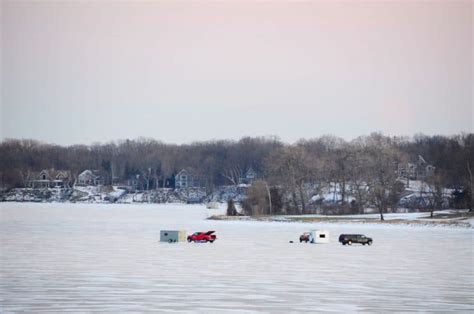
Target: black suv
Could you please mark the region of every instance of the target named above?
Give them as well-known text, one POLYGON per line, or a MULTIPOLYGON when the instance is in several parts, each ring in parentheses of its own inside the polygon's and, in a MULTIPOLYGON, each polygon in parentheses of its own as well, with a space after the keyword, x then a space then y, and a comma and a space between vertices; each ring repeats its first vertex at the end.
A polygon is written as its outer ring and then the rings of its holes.
POLYGON ((349 246, 353 243, 359 243, 364 245, 366 244, 371 245, 373 241, 372 238, 366 237, 365 235, 357 234, 341 234, 339 237, 339 242, 340 242, 344 245, 348 244, 349 246))

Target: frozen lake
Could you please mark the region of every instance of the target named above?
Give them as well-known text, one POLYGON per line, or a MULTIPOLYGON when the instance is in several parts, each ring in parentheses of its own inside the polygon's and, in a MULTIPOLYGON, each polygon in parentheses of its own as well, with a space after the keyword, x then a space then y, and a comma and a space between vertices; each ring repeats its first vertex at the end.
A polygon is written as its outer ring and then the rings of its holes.
POLYGON ((0 203, 0 267, 0 312, 142 312, 201 312, 205 313, 240 312, 283 312, 330 311, 338 312, 437 311, 452 311, 469 312, 474 310, 474 292, 473 229, 426 227, 363 225, 209 221, 204 219, 216 212, 199 205, 123 205, 0 203), (214 244, 158 243, 160 229, 183 229, 189 232, 215 230, 218 238, 214 244), (317 245, 295 243, 301 232, 318 228, 330 231, 332 243, 317 245), (342 246, 337 241, 338 234, 343 233, 364 233, 375 240, 372 246, 342 246))

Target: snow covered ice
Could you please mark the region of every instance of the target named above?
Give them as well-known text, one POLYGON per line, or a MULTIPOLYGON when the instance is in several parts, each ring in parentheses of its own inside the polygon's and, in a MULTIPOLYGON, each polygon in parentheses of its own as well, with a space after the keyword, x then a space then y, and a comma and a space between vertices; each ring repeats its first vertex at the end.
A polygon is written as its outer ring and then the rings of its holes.
POLYGON ((61 204, 1 203, 0 221, 1 253, 0 312, 127 312, 141 312, 152 311, 220 313, 225 312, 304 312, 309 311, 360 312, 453 311, 469 312, 474 310, 473 239, 474 229, 438 227, 356 224, 315 224, 303 223, 205 220, 211 215, 223 211, 207 209, 200 205, 61 204), (159 243, 160 229, 196 231, 215 230, 218 238, 214 244, 159 243), (313 245, 297 243, 300 234, 311 229, 325 229, 331 233, 330 244, 313 245), (375 239, 372 246, 343 246, 336 241, 340 233, 362 233, 375 239))

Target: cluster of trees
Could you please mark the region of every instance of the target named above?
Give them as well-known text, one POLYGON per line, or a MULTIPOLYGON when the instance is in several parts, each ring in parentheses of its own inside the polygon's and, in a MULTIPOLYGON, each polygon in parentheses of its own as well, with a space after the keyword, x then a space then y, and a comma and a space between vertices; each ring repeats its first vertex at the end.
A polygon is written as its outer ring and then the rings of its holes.
POLYGON ((310 203, 311 197, 315 195, 321 195, 323 191, 331 187, 337 188, 341 199, 336 205, 339 211, 344 208, 353 213, 360 213, 368 206, 377 208, 383 221, 383 214, 387 209, 396 207, 405 189, 405 181, 401 180, 397 172, 398 166, 416 162, 420 155, 426 156, 430 163, 436 167, 435 173, 425 178, 423 193, 427 209, 431 211, 441 209, 445 200, 445 188, 449 187, 456 190, 457 196, 454 206, 473 209, 473 194, 472 165, 474 161, 474 134, 464 134, 451 137, 435 136, 431 137, 419 135, 413 138, 387 137, 380 134, 372 134, 348 142, 332 136, 325 136, 311 140, 303 140, 293 145, 285 145, 272 152, 266 159, 266 181, 256 183, 249 191, 249 197, 244 205, 246 211, 253 214, 265 214, 282 211, 293 214, 312 213, 318 204, 310 203), (264 189, 267 182, 271 189, 264 189), (349 195, 352 201, 348 202, 349 195))
POLYGON ((115 180, 124 180, 137 175, 147 179, 147 188, 157 188, 168 178, 183 168, 192 168, 210 192, 218 185, 238 184, 238 178, 249 168, 254 169, 260 179, 249 191, 249 200, 246 205, 248 209, 262 214, 284 210, 291 213, 305 213, 312 209, 309 200, 331 184, 337 185, 342 198, 337 206, 346 206, 348 196, 355 200, 350 206, 360 210, 369 204, 377 207, 381 213, 397 204, 404 183, 397 179, 396 169, 398 164, 416 161, 419 155, 424 156, 427 161, 436 167, 436 174, 427 180, 433 197, 433 210, 440 206, 442 195, 442 187, 452 187, 458 190, 460 200, 458 206, 471 208, 473 203, 474 134, 462 134, 448 137, 439 136, 390 137, 376 133, 349 141, 332 136, 325 136, 308 140, 301 140, 294 144, 285 144, 275 137, 242 138, 238 141, 221 140, 180 145, 167 144, 151 139, 126 140, 104 144, 63 146, 47 144, 31 140, 4 140, 0 145, 0 167, 1 187, 5 189, 24 186, 25 171, 38 171, 51 168, 69 170, 75 176, 85 169, 103 170, 105 183, 110 184, 115 180))
POLYGON ((264 160, 273 150, 284 145, 276 138, 271 137, 261 138, 252 138, 246 137, 236 142, 226 140, 194 143, 187 145, 166 144, 152 139, 144 138, 114 142, 105 144, 62 146, 47 144, 32 140, 24 140, 8 139, 0 143, 0 165, 1 187, 5 188, 20 187, 24 186, 25 173, 53 168, 63 170, 70 170, 74 178, 85 169, 96 170, 101 170, 105 185, 140 176, 148 179, 150 187, 156 188, 161 186, 167 178, 171 177, 182 169, 189 168, 199 177, 205 186, 211 189, 216 186, 231 184, 229 177, 230 172, 235 177, 252 168, 258 173, 264 173, 264 160))

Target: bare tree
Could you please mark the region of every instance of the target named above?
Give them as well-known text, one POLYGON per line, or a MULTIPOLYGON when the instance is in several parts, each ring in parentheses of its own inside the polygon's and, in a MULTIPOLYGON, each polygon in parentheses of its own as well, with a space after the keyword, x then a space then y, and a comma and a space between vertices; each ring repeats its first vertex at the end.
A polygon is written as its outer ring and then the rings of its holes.
POLYGON ((357 209, 359 214, 364 214, 364 208, 368 203, 370 198, 371 190, 371 185, 369 184, 371 181, 369 169, 370 167, 370 160, 367 151, 362 148, 354 148, 354 152, 349 160, 350 173, 350 187, 349 192, 351 196, 355 198, 357 209))
POLYGON ((370 183, 369 181, 371 199, 378 209, 380 214, 380 220, 385 220, 383 215, 387 210, 387 208, 395 203, 395 201, 392 193, 396 191, 397 177, 395 166, 399 157, 397 151, 384 140, 376 137, 372 142, 370 147, 368 147, 371 153, 371 164, 369 169, 370 173, 370 183))
POLYGON ((474 186, 473 175, 471 167, 471 164, 468 160, 466 167, 467 165, 468 181, 469 193, 470 197, 469 208, 469 212, 472 212, 474 204, 474 186))
POLYGON ((430 211, 430 217, 433 218, 435 210, 441 210, 443 205, 444 194, 443 177, 439 174, 435 174, 427 179, 427 183, 428 187, 427 192, 427 198, 428 204, 430 211))
POLYGON ((290 147, 284 147, 272 153, 267 162, 267 173, 272 182, 277 184, 280 183, 290 194, 293 205, 298 214, 302 214, 306 211, 307 197, 305 186, 311 176, 312 169, 311 168, 312 163, 307 153, 302 148, 298 147, 294 148, 290 147))
POLYGON ((473 176, 474 168, 474 134, 462 134, 458 139, 462 152, 461 156, 461 161, 464 166, 463 176, 463 183, 465 186, 465 191, 467 192, 468 198, 467 200, 469 212, 473 212, 474 202, 474 174, 473 176))
POLYGON ((332 176, 332 180, 338 185, 341 196, 341 204, 346 204, 346 199, 347 185, 350 175, 350 171, 352 170, 350 166, 350 160, 355 157, 352 149, 346 145, 344 145, 341 147, 336 149, 332 152, 332 156, 331 160, 333 164, 331 168, 332 176))
POLYGON ((267 183, 260 180, 256 180, 248 189, 247 194, 247 198, 242 202, 242 206, 246 214, 252 216, 270 214, 269 206, 270 202, 268 195, 267 187, 267 183))
POLYGON ((227 203, 227 210, 226 212, 227 216, 234 216, 238 215, 238 212, 236 208, 233 200, 231 199, 229 199, 227 203))
POLYGON ((238 185, 240 183, 239 181, 242 176, 243 176, 243 172, 241 168, 237 166, 233 166, 235 167, 228 168, 223 170, 222 175, 225 178, 234 185, 238 185))

